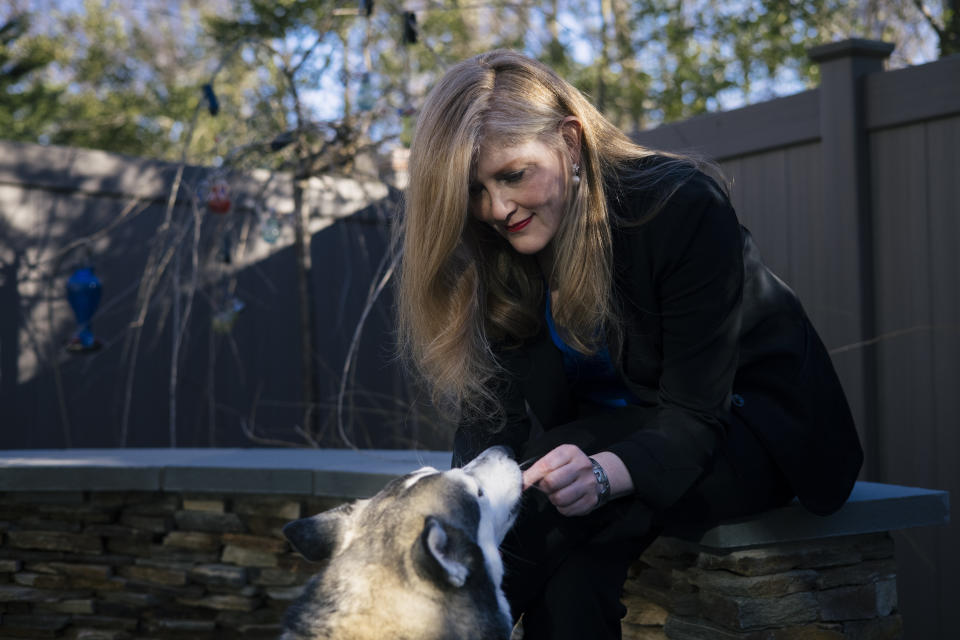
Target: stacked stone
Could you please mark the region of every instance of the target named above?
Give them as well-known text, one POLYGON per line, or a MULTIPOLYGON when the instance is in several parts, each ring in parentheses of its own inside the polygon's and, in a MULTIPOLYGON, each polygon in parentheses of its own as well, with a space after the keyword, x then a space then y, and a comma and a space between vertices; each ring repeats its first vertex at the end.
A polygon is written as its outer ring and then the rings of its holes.
POLYGON ((0 638, 70 638, 78 640, 164 640, 168 638, 277 638, 283 612, 319 566, 306 562, 290 549, 279 530, 291 520, 335 506, 340 500, 294 496, 232 495, 189 495, 143 492, 13 492, 0 494, 0 638))
POLYGON ((896 573, 893 542, 888 534, 870 534, 735 550, 725 553, 673 538, 662 538, 649 548, 631 570, 624 589, 624 601, 629 611, 623 623, 625 640, 835 640, 843 638, 862 640, 892 640, 902 637, 902 620, 897 611, 896 573))

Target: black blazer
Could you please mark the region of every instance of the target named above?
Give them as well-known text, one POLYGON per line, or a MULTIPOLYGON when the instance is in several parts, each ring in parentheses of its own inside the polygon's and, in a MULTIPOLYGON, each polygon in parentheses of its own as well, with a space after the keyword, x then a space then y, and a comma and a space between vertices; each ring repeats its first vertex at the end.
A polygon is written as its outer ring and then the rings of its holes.
POLYGON ((608 343, 620 376, 641 403, 597 416, 579 417, 563 368, 562 357, 545 328, 521 346, 497 351, 507 375, 496 382, 505 413, 505 425, 488 418, 460 423, 454 440, 454 464, 463 464, 489 445, 504 444, 522 452, 530 432, 529 409, 546 429, 580 419, 588 429, 625 429, 630 435, 606 448, 622 458, 633 479, 637 497, 656 510, 666 509, 682 496, 704 472, 734 412, 765 445, 803 505, 816 514, 827 514, 839 508, 850 494, 864 457, 846 400, 828 354, 793 292, 764 265, 748 231, 740 225, 728 199, 711 179, 699 173, 676 192, 656 217, 639 225, 649 195, 628 185, 607 185, 613 232, 614 287, 622 321, 620 332, 609 332, 608 343))

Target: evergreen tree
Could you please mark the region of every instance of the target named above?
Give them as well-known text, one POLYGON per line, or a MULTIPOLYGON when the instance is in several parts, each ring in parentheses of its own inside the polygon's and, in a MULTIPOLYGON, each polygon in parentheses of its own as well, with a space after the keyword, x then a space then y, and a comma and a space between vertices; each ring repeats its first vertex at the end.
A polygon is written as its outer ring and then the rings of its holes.
POLYGON ((34 140, 47 124, 59 118, 58 103, 64 87, 48 82, 41 73, 57 60, 57 44, 54 39, 45 36, 29 34, 30 19, 28 14, 16 14, 0 23, 0 130, 6 138, 16 140, 34 140))

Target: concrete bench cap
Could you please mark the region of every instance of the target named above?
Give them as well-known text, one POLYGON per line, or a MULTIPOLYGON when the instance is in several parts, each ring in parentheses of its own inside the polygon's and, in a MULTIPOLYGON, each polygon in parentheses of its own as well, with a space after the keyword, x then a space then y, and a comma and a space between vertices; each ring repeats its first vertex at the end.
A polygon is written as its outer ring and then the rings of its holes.
POLYGON ((302 449, 252 448, 248 449, 130 449, 6 450, 0 450, 0 491, 157 491, 263 493, 360 498, 372 495, 391 479, 421 467, 449 468, 451 457, 450 452, 403 450, 302 449))
MULTIPOLYGON (((327 449, 122 449, 0 450, 0 491, 162 491, 313 495, 358 499, 372 495, 391 479, 423 466, 449 469, 451 454, 443 451, 327 449)), ((828 518, 811 515, 798 502, 746 519, 726 522, 708 529, 677 530, 670 533, 708 547, 726 549, 946 524, 949 520, 949 494, 943 491, 859 481, 846 505, 828 518)))
POLYGON ((898 530, 916 527, 947 524, 949 520, 949 493, 945 491, 861 481, 857 482, 847 502, 840 510, 828 516, 813 515, 804 509, 795 498, 789 505, 748 518, 727 521, 705 530, 696 528, 678 529, 670 533, 676 537, 696 542, 708 548, 729 549, 898 530))

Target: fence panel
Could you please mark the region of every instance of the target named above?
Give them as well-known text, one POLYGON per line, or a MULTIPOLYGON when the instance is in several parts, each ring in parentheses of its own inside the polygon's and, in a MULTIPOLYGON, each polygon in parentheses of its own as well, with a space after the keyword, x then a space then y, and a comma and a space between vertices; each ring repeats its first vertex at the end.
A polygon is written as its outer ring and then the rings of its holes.
MULTIPOLYGON (((956 256, 960 242, 958 230, 960 159, 955 145, 960 143, 960 118, 947 118, 877 131, 871 135, 877 278, 878 371, 878 437, 882 452, 880 476, 885 481, 908 485, 933 486, 960 493, 956 459, 960 446, 956 427, 960 410, 957 385, 960 378, 960 262, 956 256)), ((928 598, 904 598, 903 606, 909 637, 947 637, 945 608, 960 590, 960 578, 948 568, 960 565, 955 543, 960 526, 954 524, 936 529, 908 531, 899 535, 902 572, 901 592, 924 592, 928 598)))
MULTIPOLYGON (((175 315, 170 274, 180 265, 180 311, 184 313, 192 283, 192 194, 199 193, 211 170, 188 166, 173 217, 182 238, 161 237, 167 197, 176 165, 88 150, 0 143, 0 417, 0 448, 165 446, 169 444, 172 325, 175 315), (65 354, 63 346, 75 327, 63 290, 66 279, 83 254, 88 243, 104 293, 92 327, 105 344, 99 351, 81 356, 65 354), (152 298, 135 361, 132 337, 147 257, 159 237, 165 242, 167 274, 152 298), (76 242, 95 234, 91 243, 76 242)), ((250 428, 271 442, 307 443, 293 429, 303 423, 297 288, 291 225, 284 223, 281 237, 273 244, 260 239, 259 218, 268 207, 285 214, 293 209, 289 177, 256 173, 230 177, 234 206, 227 215, 208 214, 201 202, 197 289, 183 335, 176 395, 176 441, 179 446, 246 446, 266 443, 250 437, 250 428), (215 333, 211 320, 235 296, 247 305, 228 332, 215 333)), ((342 445, 335 413, 345 355, 389 239, 389 220, 397 204, 384 183, 327 178, 312 180, 306 198, 310 224, 318 400, 312 414, 319 425, 315 437, 328 446, 342 445)), ((358 446, 442 448, 450 444, 449 426, 418 407, 411 382, 395 358, 391 295, 385 290, 369 315, 346 398, 348 435, 358 446)))
MULTIPOLYGON (((950 490, 955 505, 960 503, 960 476, 958 460, 960 456, 960 337, 960 117, 929 121, 926 126, 927 151, 926 166, 938 168, 928 172, 928 205, 930 212, 930 243, 932 313, 934 342, 932 376, 935 400, 934 419, 936 441, 931 462, 937 467, 937 486, 950 490)), ((947 608, 960 599, 960 516, 954 515, 952 525, 936 529, 939 542, 938 554, 934 559, 938 566, 941 611, 953 611, 947 608)), ((943 615, 941 631, 946 634, 955 632, 955 619, 943 615)))
MULTIPOLYGON (((876 307, 877 333, 886 337, 876 344, 878 392, 877 430, 880 455, 878 472, 883 481, 927 487, 940 486, 934 456, 938 427, 935 421, 935 398, 931 367, 934 348, 931 331, 930 212, 927 203, 927 177, 925 169, 924 124, 918 124, 872 134, 871 141, 873 168, 872 176, 877 303, 876 307)), ((933 559, 940 553, 937 530, 920 529, 901 533, 898 537, 898 559, 902 566, 900 590, 922 589, 928 597, 906 600, 904 613, 908 628, 922 619, 929 637, 941 637, 935 621, 940 595, 936 580, 928 580, 937 570, 933 559)))

